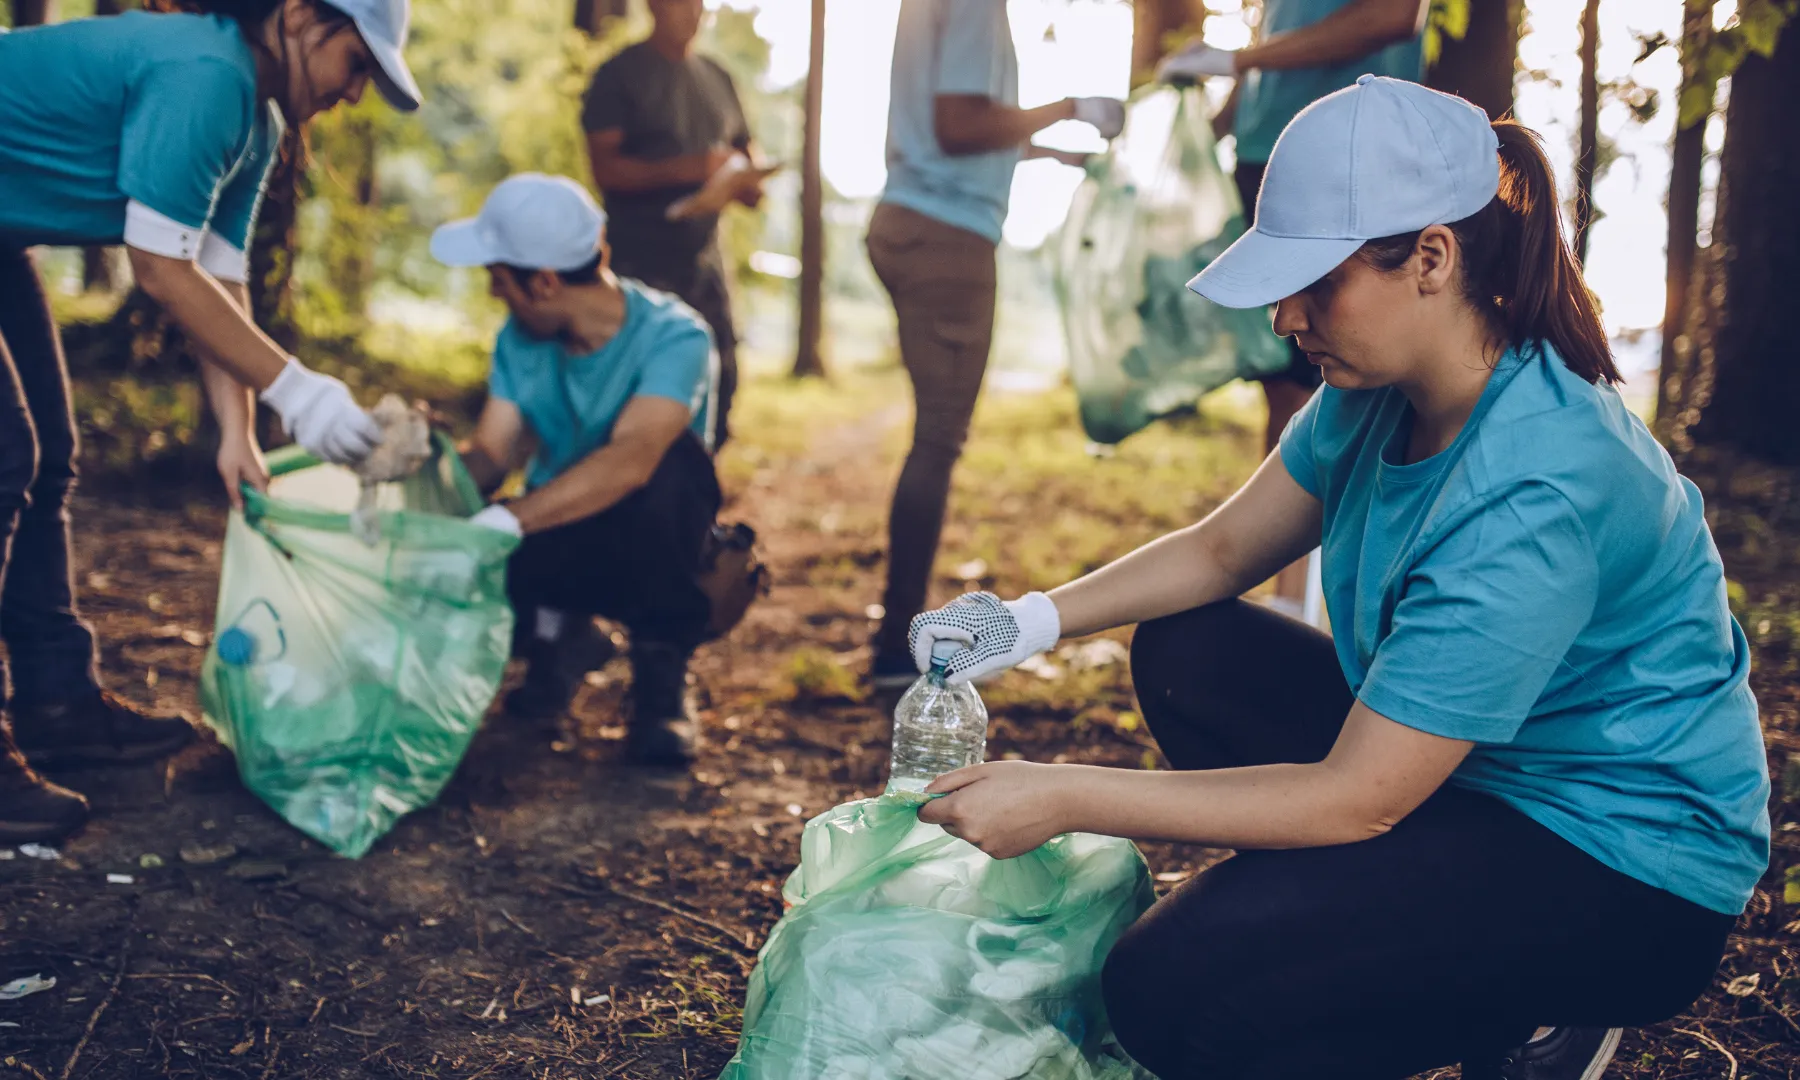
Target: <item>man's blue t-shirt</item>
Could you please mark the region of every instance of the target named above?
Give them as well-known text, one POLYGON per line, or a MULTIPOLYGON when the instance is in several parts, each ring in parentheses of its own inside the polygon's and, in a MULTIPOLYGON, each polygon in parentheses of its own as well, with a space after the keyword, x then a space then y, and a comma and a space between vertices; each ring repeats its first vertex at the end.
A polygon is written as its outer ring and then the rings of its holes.
POLYGON ((1280 455, 1296 482, 1323 502, 1323 582, 1336 648, 1348 685, 1367 708, 1416 730, 1478 744, 1449 782, 1499 797, 1614 869, 1718 912, 1741 913, 1768 861, 1770 789, 1756 703, 1747 685, 1748 644, 1728 609, 1722 565, 1704 519, 1700 495, 1612 388, 1586 383, 1547 346, 1501 359, 1472 415, 1450 448, 1420 462, 1404 464, 1413 411, 1399 390, 1319 391, 1283 432, 1280 455))
POLYGON ((121 15, 26 28, 0 36, 0 235, 10 243, 68 245, 120 242, 128 200, 134 200, 180 224, 208 232, 245 251, 268 170, 276 158, 282 124, 271 103, 257 97, 255 61, 234 20, 218 16, 128 12, 121 15))
MULTIPOLYGON (((1332 65, 1284 70, 1254 69, 1243 76, 1241 97, 1234 121, 1237 160, 1248 163, 1267 164, 1279 134, 1299 112, 1314 101, 1354 84, 1360 75, 1367 73, 1418 82, 1423 73, 1423 36, 1417 35, 1368 55, 1332 65)), ((1261 30, 1263 37, 1311 26, 1349 4, 1353 0, 1264 0, 1261 30)))
POLYGON ((516 404, 537 437, 539 447, 526 475, 530 488, 541 487, 608 442, 618 416, 632 398, 643 395, 669 398, 687 405, 693 413, 691 428, 711 449, 712 413, 717 388, 718 362, 711 334, 702 318, 676 298, 628 279, 619 279, 627 302, 625 319, 616 335, 596 352, 570 355, 559 340, 532 337, 510 319, 496 341, 489 387, 493 397, 516 404))

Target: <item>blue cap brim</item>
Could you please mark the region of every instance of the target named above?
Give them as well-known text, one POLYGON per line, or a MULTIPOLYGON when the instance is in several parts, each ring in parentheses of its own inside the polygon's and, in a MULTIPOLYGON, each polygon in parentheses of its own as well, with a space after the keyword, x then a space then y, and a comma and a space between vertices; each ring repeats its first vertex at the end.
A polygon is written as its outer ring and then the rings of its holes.
POLYGON ((410 112, 420 108, 421 92, 399 48, 391 43, 371 35, 360 19, 355 19, 356 26, 377 65, 372 77, 378 90, 391 107, 401 112, 410 112))
POLYGON ((433 231, 429 245, 430 254, 440 262, 452 267, 475 267, 486 266, 502 260, 481 235, 477 220, 472 218, 449 223, 433 231))
POLYGON ((1277 237, 1252 228, 1187 283, 1190 290, 1226 308, 1254 308, 1273 304, 1308 287, 1355 253, 1364 241, 1354 239, 1277 237))

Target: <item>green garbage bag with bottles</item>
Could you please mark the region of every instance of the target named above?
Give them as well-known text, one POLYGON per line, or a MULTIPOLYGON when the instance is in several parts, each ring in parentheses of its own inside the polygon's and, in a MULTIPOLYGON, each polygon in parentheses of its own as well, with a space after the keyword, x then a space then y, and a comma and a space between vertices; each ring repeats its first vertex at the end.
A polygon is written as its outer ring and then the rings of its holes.
POLYGON ((1063 315, 1071 375, 1085 432, 1097 443, 1116 444, 1158 418, 1191 409, 1202 396, 1232 380, 1277 372, 1290 363, 1286 344, 1273 334, 1266 309, 1228 310, 1189 291, 1185 284, 1244 232, 1244 217, 1235 185, 1219 164, 1203 92, 1193 87, 1160 86, 1138 93, 1128 106, 1126 127, 1105 153, 1091 160, 1053 253, 1054 278, 1063 315))
POLYGON ((505 566, 517 538, 462 521, 484 503, 448 439, 438 433, 423 468, 403 481, 379 484, 352 526, 363 487, 355 474, 289 447, 270 454, 268 494, 246 491, 244 511, 232 513, 227 529, 213 643, 204 660, 200 696, 206 719, 235 753, 244 784, 296 827, 344 856, 360 857, 405 814, 431 802, 455 770, 497 691, 510 650, 513 616, 505 591, 505 566))
POLYGON ((801 842, 801 860, 782 890, 789 909, 773 930, 750 977, 740 1047, 719 1080, 1016 1080, 1153 1080, 1115 1044, 1098 986, 1102 963, 1117 937, 1153 902, 1152 882, 1139 851, 1127 840, 1084 834, 1065 834, 1020 857, 999 861, 916 816, 922 794, 891 793, 841 805, 808 821, 801 842))

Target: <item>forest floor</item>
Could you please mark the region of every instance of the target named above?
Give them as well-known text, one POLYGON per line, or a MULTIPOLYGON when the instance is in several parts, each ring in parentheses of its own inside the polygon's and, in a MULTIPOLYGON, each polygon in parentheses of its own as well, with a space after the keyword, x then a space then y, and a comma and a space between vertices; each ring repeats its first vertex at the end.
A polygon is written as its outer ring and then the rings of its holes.
MULTIPOLYGON (((880 790, 890 737, 884 702, 864 697, 857 682, 880 586, 885 508, 908 422, 902 377, 890 371, 849 375, 830 385, 753 380, 740 398, 736 439, 721 459, 733 516, 757 525, 776 585, 729 640, 704 648, 696 663, 707 749, 690 774, 655 774, 619 765, 624 661, 591 677, 568 724, 551 734, 493 716, 437 803, 406 818, 362 860, 342 860, 285 825, 239 784, 227 752, 196 746, 165 767, 64 776, 95 801, 95 821, 54 858, 0 860, 0 982, 37 972, 57 979, 54 989, 0 1006, 0 1077, 193 1077, 698 1078, 714 1076, 735 1048, 748 972, 774 921, 804 821, 834 804, 880 790)), ((1224 404, 1133 438, 1109 457, 1086 454, 1067 393, 990 395, 964 461, 934 591, 943 600, 971 582, 1005 593, 1055 584, 1209 510, 1251 471, 1260 449, 1255 414, 1224 404)), ((197 717, 196 681, 212 625, 224 511, 204 494, 180 506, 123 491, 84 495, 76 511, 81 599, 103 638, 106 677, 127 698, 197 717)), ((1785 870, 1800 861, 1800 819, 1782 800, 1800 781, 1777 782, 1777 858, 1707 996, 1682 1018, 1629 1034, 1611 1077, 1800 1078, 1800 911, 1783 900, 1785 870)), ((1792 478, 1759 473, 1722 484, 1714 503, 1739 611, 1756 651, 1757 679, 1778 777, 1800 740, 1800 523, 1792 478)), ((988 753, 1154 769, 1160 761, 1134 710, 1120 634, 1052 656, 1061 677, 1015 671, 983 691, 994 717, 988 753)), ((1187 878, 1221 854, 1169 844, 1144 847, 1161 889, 1187 878)))

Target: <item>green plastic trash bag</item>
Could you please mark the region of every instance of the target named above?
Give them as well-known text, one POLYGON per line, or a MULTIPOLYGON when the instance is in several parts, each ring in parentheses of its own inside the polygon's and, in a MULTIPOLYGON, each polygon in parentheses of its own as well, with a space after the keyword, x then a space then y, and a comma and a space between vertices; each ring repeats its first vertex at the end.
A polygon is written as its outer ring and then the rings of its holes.
POLYGON ((1152 903, 1153 891, 1145 863, 1130 841, 1084 834, 1060 835, 1031 853, 1001 862, 916 817, 919 795, 890 794, 837 806, 807 823, 801 843, 801 862, 783 887, 790 909, 773 930, 750 977, 741 1044, 719 1080, 1150 1080, 1113 1042, 1100 994, 1100 969, 1116 937, 1152 903))
POLYGON ((1201 396, 1232 380, 1280 371, 1290 363, 1287 345, 1273 334, 1266 309, 1225 309, 1187 290, 1186 283, 1244 232, 1244 221, 1235 185, 1219 165, 1201 91, 1160 86, 1131 101, 1126 128, 1105 154, 1090 163, 1088 176, 1077 192, 1054 254, 1055 278, 1065 326, 1071 375, 1085 432, 1098 443, 1117 443, 1162 416, 1192 408, 1201 396))
POLYGON ((510 649, 513 615, 505 593, 505 563, 517 539, 461 520, 484 503, 449 442, 440 435, 423 470, 403 482, 379 485, 375 515, 378 537, 371 546, 353 536, 349 521, 361 487, 351 471, 318 462, 290 447, 271 455, 269 494, 247 492, 244 512, 232 514, 227 528, 213 646, 204 660, 200 695, 206 718, 235 753, 243 782, 291 824, 345 856, 359 857, 404 814, 429 803, 453 773, 496 693, 510 649))

